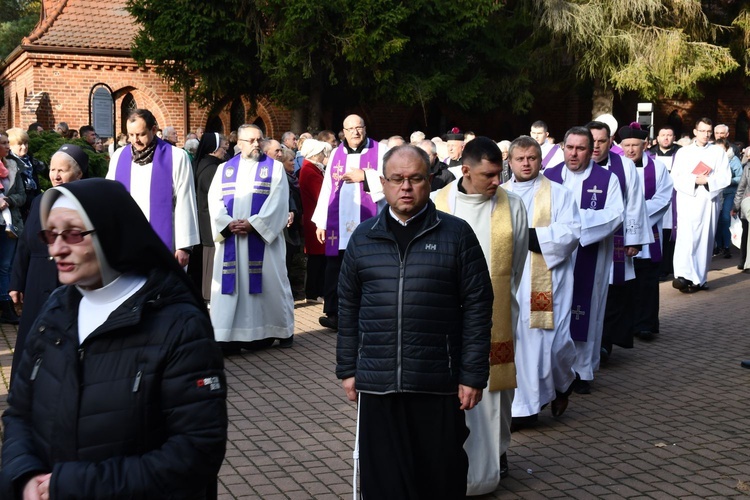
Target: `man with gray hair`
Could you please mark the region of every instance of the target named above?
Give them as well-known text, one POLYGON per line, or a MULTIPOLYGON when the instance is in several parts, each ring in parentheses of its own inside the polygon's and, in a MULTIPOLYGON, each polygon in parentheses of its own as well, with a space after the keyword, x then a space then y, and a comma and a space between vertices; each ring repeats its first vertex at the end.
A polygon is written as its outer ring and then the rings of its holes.
POLYGON ((454 174, 449 170, 447 165, 438 158, 436 145, 430 140, 424 139, 416 145, 427 153, 430 163, 430 175, 431 191, 435 191, 447 185, 455 179, 454 174))
POLYGON ((294 326, 293 299, 286 269, 286 243, 283 234, 289 218, 289 187, 284 167, 280 162, 261 151, 263 133, 257 125, 248 124, 238 127, 238 138, 241 154, 218 166, 208 193, 208 206, 212 225, 211 229, 216 245, 211 292, 211 317, 216 340, 220 342, 226 354, 238 353, 242 348, 268 347, 278 339, 283 347, 292 347, 294 326))
POLYGON ((426 137, 424 133, 420 131, 414 131, 410 136, 410 144, 414 145, 419 146, 422 141, 425 140, 426 137))
POLYGON ((178 136, 175 127, 171 126, 166 126, 162 131, 162 136, 163 140, 167 142, 173 146, 176 146, 178 141, 178 136))
POLYGON ((283 133, 281 139, 281 143, 284 147, 289 149, 297 153, 297 144, 298 140, 296 135, 292 131, 288 131, 283 133))

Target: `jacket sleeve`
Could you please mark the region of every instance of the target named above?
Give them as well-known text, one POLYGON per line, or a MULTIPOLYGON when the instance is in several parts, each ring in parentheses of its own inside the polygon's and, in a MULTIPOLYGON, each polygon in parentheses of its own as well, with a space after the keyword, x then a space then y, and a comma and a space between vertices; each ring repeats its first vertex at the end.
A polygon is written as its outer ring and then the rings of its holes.
POLYGON ((463 313, 462 356, 461 371, 459 375, 459 383, 474 388, 485 388, 489 377, 489 359, 491 339, 493 292, 486 260, 476 236, 468 224, 464 223, 460 236, 459 259, 458 266, 460 278, 460 297, 463 313))
POLYGON ((168 346, 160 381, 155 381, 161 389, 160 401, 167 438, 160 447, 139 456, 118 456, 96 463, 76 461, 55 464, 50 485, 50 498, 57 499, 76 498, 80 499, 171 498, 190 498, 216 480, 225 452, 227 432, 226 389, 222 354, 212 337, 212 328, 207 316, 198 313, 176 314, 172 324, 166 327, 175 333, 169 337, 172 341, 168 346))
MULTIPOLYGON (((29 346, 33 343, 35 334, 32 328, 27 341, 27 346, 22 352, 21 360, 13 377, 13 382, 8 398, 8 407, 2 416, 4 432, 2 451, 2 466, 0 482, 0 488, 13 489, 13 494, 7 498, 20 498, 21 492, 27 480, 37 474, 45 474, 51 472, 45 462, 36 452, 31 422, 31 397, 30 380, 34 362, 32 358, 32 350, 29 346)), ((0 497, 5 498, 11 492, 0 489, 0 497)))
POLYGON ((339 380, 355 376, 357 356, 359 341, 359 313, 361 301, 361 285, 357 269, 357 248, 355 235, 350 240, 346 250, 341 268, 338 287, 339 301, 339 319, 336 350, 337 356, 336 375, 339 380))

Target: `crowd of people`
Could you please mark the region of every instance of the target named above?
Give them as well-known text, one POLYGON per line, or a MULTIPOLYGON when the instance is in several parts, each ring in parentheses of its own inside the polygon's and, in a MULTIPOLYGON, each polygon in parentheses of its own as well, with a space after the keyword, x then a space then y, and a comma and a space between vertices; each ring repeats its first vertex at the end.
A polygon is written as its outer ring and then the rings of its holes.
MULTIPOLYGON (((113 479, 107 487, 149 496, 190 487, 197 498, 213 498, 226 435, 225 385, 221 359, 248 350, 294 346, 294 300, 323 305, 319 325, 337 333, 336 371, 348 399, 358 402, 358 446, 362 490, 365 496, 450 498, 491 493, 507 473, 511 433, 535 424, 545 407, 557 418, 566 412, 571 394, 590 394, 595 374, 618 348, 633 348, 635 338, 650 342, 659 335, 659 282, 671 279, 673 288, 687 294, 706 290, 710 258, 731 258, 732 226, 744 228, 739 268, 750 273, 747 247, 750 200, 750 168, 741 145, 728 142, 728 127, 699 118, 689 144, 677 145, 672 127, 658 127, 654 143, 637 122, 620 128, 611 114, 569 129, 557 145, 550 139, 546 122, 534 121, 528 135, 500 142, 455 128, 430 140, 421 132, 375 140, 358 114, 345 117, 339 135, 331 130, 269 138, 255 125, 243 125, 228 135, 200 130, 186 135, 182 149, 174 126, 160 129, 150 110, 134 109, 108 151, 90 125, 76 132, 95 151, 110 155, 107 180, 87 179, 88 157, 83 148, 65 143, 49 162, 50 189, 40 197, 39 174, 46 169, 28 153, 29 133, 15 128, 0 136, 0 209, 5 230, 0 232, 0 321, 19 322, 14 305, 23 306, 14 355, 3 455, 2 488, 41 497, 107 490, 86 469, 104 466, 113 479), (102 432, 99 419, 124 408, 125 400, 104 409, 94 401, 98 395, 120 390, 124 380, 143 395, 116 437, 102 432), (71 442, 47 428, 58 418, 77 429, 76 419, 93 419, 83 441, 71 442), (304 286, 293 291, 290 278, 296 255, 304 255, 304 286), (211 421, 179 417, 195 404, 217 416, 211 421), (87 410, 79 415, 60 398, 63 394, 87 410), (127 352, 133 366, 108 361, 127 352), (191 476, 196 463, 210 464, 200 476, 191 476), (130 462, 121 458, 133 452, 142 458, 130 462), (39 406, 39 398, 49 398, 57 403, 39 406), (156 459, 165 463, 145 473, 156 459), (194 382, 190 392, 178 380, 194 382), (194 362, 200 351, 208 363, 194 362)), ((61 122, 56 132, 69 139, 74 132, 61 122)))

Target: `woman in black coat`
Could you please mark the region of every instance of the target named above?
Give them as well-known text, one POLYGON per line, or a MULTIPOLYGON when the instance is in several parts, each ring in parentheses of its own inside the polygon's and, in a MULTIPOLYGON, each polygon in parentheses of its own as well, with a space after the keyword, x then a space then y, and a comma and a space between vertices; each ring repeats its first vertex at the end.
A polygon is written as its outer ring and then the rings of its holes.
MULTIPOLYGON (((10 295, 14 303, 23 307, 14 350, 11 375, 14 373, 21 358, 26 338, 31 327, 49 296, 59 285, 56 265, 49 257, 47 246, 38 238, 38 232, 42 229, 39 216, 40 197, 36 197, 32 203, 26 223, 26 229, 19 238, 11 272, 10 295)), ((51 157, 49 176, 52 186, 54 187, 86 177, 88 173, 88 156, 77 145, 65 144, 51 157)))
POLYGON ((213 269, 214 251, 215 246, 211 232, 211 222, 208 207, 208 191, 218 166, 224 162, 229 144, 222 134, 207 132, 201 138, 195 159, 194 168, 194 177, 201 244, 194 247, 188 271, 195 284, 201 289, 204 300, 209 301, 213 269))
POLYGON ((32 328, 8 398, 8 408, 3 416, 2 482, 13 489, 2 493, 2 498, 79 499, 150 499, 161 498, 203 499, 216 497, 216 478, 224 456, 227 424, 226 388, 221 351, 215 343, 208 314, 201 297, 120 182, 90 178, 49 189, 42 197, 40 215, 43 231, 39 232, 56 264, 61 287, 52 294, 32 328))

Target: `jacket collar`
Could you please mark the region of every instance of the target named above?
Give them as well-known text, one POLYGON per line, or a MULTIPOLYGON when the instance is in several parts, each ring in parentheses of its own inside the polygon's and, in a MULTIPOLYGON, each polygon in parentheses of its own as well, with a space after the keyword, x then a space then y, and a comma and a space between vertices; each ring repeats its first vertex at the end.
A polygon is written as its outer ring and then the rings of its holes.
MULTIPOLYGON (((389 207, 387 204, 374 219, 370 222, 371 226, 366 235, 372 238, 384 238, 393 239, 394 237, 388 226, 386 217, 392 217, 389 213, 389 207)), ((440 216, 432 200, 428 200, 423 229, 420 233, 433 229, 441 220, 440 216)))

